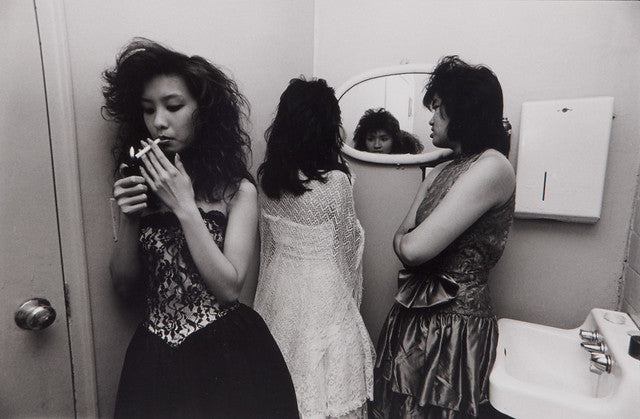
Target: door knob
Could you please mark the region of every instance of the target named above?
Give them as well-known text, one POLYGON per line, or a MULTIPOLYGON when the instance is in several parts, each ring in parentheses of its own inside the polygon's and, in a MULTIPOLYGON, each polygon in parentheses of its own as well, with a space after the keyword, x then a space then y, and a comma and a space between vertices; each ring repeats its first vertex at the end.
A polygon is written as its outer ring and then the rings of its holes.
POLYGON ((15 323, 21 328, 27 330, 41 330, 51 325, 54 321, 56 317, 56 313, 49 301, 43 298, 33 298, 24 302, 15 313, 15 323))

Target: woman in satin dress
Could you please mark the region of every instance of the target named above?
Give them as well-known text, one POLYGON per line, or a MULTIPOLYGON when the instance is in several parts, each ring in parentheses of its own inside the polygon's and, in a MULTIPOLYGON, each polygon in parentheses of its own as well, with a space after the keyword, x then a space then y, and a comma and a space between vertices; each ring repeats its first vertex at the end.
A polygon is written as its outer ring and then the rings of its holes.
POLYGON ((454 150, 453 159, 440 164, 431 170, 419 189, 412 205, 394 237, 393 248, 405 267, 399 274, 399 290, 381 331, 377 348, 378 356, 375 369, 374 400, 369 411, 373 418, 462 418, 480 416, 488 406, 489 374, 494 361, 498 335, 497 320, 492 310, 488 285, 489 271, 502 255, 514 210, 515 174, 508 159, 509 137, 502 126, 503 100, 501 86, 493 72, 486 67, 469 65, 454 55, 442 59, 430 76, 422 103, 434 113, 430 123, 434 146, 454 150))

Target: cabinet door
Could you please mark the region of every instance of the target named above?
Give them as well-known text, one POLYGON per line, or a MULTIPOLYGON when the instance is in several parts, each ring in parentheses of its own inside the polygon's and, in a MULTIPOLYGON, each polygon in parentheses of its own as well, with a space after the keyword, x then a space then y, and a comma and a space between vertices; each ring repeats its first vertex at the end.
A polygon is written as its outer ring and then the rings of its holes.
MULTIPOLYGON (((23 0, 4 0, 0 17, 0 82, 0 366, 0 417, 74 417, 73 389, 65 299, 51 152, 43 74, 34 4, 23 0), (57 316, 52 324, 40 330, 29 330, 18 327, 14 316, 24 301, 34 298, 47 299, 57 316)), ((43 326, 47 315, 46 308, 31 306, 20 311, 26 316, 31 327, 43 326)))

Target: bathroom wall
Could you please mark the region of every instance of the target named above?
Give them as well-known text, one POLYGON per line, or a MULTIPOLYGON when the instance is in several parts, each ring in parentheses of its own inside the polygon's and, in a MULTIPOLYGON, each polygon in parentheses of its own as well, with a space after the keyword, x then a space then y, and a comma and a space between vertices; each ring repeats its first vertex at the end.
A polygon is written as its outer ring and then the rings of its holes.
MULTIPOLYGON (((121 302, 113 292, 108 271, 108 262, 113 240, 108 199, 111 195, 113 164, 110 151, 115 127, 99 116, 102 103, 100 74, 105 68, 114 64, 116 53, 133 36, 143 36, 166 43, 172 47, 188 54, 199 54, 222 66, 235 80, 252 105, 250 134, 253 140, 255 171, 264 154, 263 132, 270 122, 279 97, 291 78, 312 73, 313 25, 313 2, 296 0, 250 1, 246 0, 190 1, 148 0, 131 2, 124 0, 104 1, 64 0, 72 74, 84 220, 94 334, 100 417, 111 417, 119 374, 126 347, 139 317, 140 309, 132 309, 121 302)), ((252 302, 256 278, 254 273, 246 285, 243 295, 244 302, 252 302)))
MULTIPOLYGON (((357 73, 376 67, 396 64, 403 60, 434 63, 442 54, 457 53, 470 61, 488 63, 500 77, 505 91, 506 113, 514 127, 514 149, 511 159, 515 162, 520 103, 527 100, 598 95, 615 95, 616 102, 602 219, 595 225, 564 224, 546 221, 515 221, 505 255, 491 278, 498 315, 569 327, 579 323, 591 306, 616 308, 635 189, 640 138, 640 87, 635 69, 640 68, 639 2, 486 2, 426 2, 415 0, 391 3, 380 0, 225 0, 211 1, 143 0, 138 1, 60 0, 64 2, 71 64, 90 292, 94 332, 100 415, 110 417, 123 355, 140 312, 123 304, 112 292, 107 266, 112 243, 111 216, 107 200, 111 195, 112 164, 110 150, 115 127, 101 118, 100 72, 113 64, 116 53, 130 38, 139 35, 162 41, 183 52, 202 55, 219 64, 234 77, 252 105, 253 172, 264 156, 263 132, 270 122, 279 96, 291 78, 302 74, 323 76, 335 87, 357 73)), ((377 166, 355 162, 357 210, 367 232, 363 313, 374 340, 393 297, 398 264, 391 249, 391 238, 420 181, 420 169, 377 166)), ((255 286, 255 274, 244 289, 243 300, 250 303, 255 286)))
MULTIPOLYGON (((456 54, 472 63, 485 63, 493 69, 501 81, 505 98, 505 114, 513 124, 511 163, 516 163, 520 109, 523 101, 605 95, 616 97, 601 220, 592 225, 534 220, 515 220, 504 255, 490 278, 497 316, 572 328, 580 324, 592 307, 618 309, 624 260, 637 180, 640 144, 640 82, 637 71, 640 65, 640 2, 601 2, 505 1, 477 2, 419 1, 387 2, 383 0, 324 0, 315 2, 314 73, 336 87, 357 74, 376 67, 395 65, 404 62, 434 64, 443 55, 456 54)), ((356 176, 355 193, 357 210, 366 231, 366 244, 364 260, 365 287, 362 312, 373 339, 377 338, 382 321, 392 303, 396 285, 395 276, 399 266, 391 247, 392 235, 405 214, 420 181, 420 169, 374 165, 351 161, 356 176)), ((636 312, 638 308, 638 271, 627 270, 627 276, 636 275, 626 286, 633 292, 636 312)), ((637 252, 630 259, 631 268, 639 266, 637 252)), ((634 232, 631 239, 633 249, 638 249, 638 235, 634 232)))
POLYGON ((624 269, 624 286, 621 301, 621 310, 629 313, 636 324, 640 326, 640 195, 636 194, 636 198, 634 208, 634 214, 631 225, 628 242, 627 257, 624 269))

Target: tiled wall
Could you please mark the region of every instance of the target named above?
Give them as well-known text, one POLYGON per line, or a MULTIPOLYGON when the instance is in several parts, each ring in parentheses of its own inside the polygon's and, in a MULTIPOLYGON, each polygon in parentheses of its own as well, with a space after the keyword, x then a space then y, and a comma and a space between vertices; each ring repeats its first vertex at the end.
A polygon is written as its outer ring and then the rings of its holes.
POLYGON ((636 323, 640 325, 640 230, 640 195, 636 195, 634 214, 629 235, 627 262, 624 271, 624 286, 621 298, 621 311, 629 313, 636 323))

